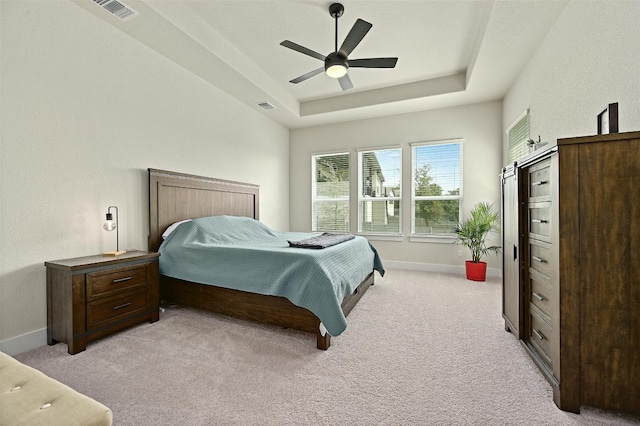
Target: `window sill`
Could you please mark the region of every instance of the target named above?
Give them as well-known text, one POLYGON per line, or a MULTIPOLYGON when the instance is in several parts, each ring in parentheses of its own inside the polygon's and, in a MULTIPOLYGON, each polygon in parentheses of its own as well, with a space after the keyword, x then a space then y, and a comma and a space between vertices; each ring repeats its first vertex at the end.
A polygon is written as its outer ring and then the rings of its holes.
MULTIPOLYGON (((443 236, 421 235, 413 235, 409 236, 409 242, 425 243, 448 244, 452 244, 456 242, 458 237, 454 236, 443 236)), ((400 242, 405 240, 405 236, 403 235, 376 234, 362 233, 358 233, 354 235, 356 235, 364 237, 371 241, 393 241, 400 242)))
POLYGON ((400 235, 379 234, 359 233, 357 235, 361 236, 371 241, 397 241, 399 242, 404 240, 404 236, 400 235))
POLYGON ((457 236, 446 236, 424 235, 412 235, 409 239, 410 242, 426 243, 449 244, 455 243, 457 240, 457 236))

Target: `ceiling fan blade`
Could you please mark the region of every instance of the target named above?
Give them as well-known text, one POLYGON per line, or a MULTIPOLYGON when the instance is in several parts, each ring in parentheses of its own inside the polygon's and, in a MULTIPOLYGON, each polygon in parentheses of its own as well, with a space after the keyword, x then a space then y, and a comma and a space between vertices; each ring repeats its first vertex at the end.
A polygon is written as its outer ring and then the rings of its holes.
POLYGON ((320 68, 316 69, 298 77, 292 80, 290 80, 290 83, 297 84, 325 71, 323 66, 320 68))
POLYGON ((343 91, 346 91, 354 87, 351 80, 349 76, 349 74, 345 74, 344 76, 339 78, 338 80, 343 91))
POLYGON ((361 41, 367 33, 371 28, 372 24, 365 21, 361 19, 357 19, 356 23, 353 26, 348 34, 339 50, 344 56, 348 56, 361 41))
POLYGON ((280 45, 291 49, 304 54, 315 58, 324 61, 326 57, 319 53, 297 44, 288 40, 282 41, 280 45))
POLYGON ((395 68, 398 58, 385 57, 387 58, 370 58, 350 60, 348 62, 349 67, 375 68, 395 68))

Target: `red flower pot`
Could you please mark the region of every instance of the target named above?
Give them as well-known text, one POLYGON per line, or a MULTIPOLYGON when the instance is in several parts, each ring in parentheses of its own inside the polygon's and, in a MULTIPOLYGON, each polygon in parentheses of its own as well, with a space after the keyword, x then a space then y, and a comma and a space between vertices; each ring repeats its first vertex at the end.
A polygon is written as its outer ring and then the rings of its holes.
POLYGON ((487 266, 486 262, 479 261, 481 262, 465 261, 466 271, 466 275, 467 279, 475 281, 485 281, 486 277, 486 270, 487 266))

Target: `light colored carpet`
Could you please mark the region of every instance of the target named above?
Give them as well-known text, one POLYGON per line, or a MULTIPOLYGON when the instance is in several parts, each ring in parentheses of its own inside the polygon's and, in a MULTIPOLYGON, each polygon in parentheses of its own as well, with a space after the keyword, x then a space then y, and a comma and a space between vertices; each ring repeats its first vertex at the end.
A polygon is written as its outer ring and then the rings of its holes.
POLYGON ((348 317, 348 329, 333 340, 328 352, 315 349, 315 336, 291 330, 245 322, 183 308, 169 308, 155 324, 144 324, 89 344, 86 351, 70 357, 64 344, 45 346, 15 357, 107 405, 113 410, 115 425, 476 425, 599 425, 640 424, 640 419, 584 407, 580 416, 558 410, 552 400, 551 389, 513 336, 505 331, 501 313, 501 285, 497 278, 483 283, 468 281, 463 277, 412 271, 390 270, 384 278, 376 277, 376 282, 348 317))

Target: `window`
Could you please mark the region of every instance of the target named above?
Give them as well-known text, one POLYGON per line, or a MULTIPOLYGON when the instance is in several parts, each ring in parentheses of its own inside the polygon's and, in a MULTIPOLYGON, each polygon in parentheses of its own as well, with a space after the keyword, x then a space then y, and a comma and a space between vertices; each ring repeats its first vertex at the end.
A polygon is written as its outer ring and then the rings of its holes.
POLYGON ((436 235, 453 236, 455 227, 460 219, 460 209, 462 198, 462 140, 412 144, 412 235, 436 235))
POLYGON ((530 125, 529 110, 526 110, 515 122, 511 127, 506 130, 509 136, 509 158, 508 162, 511 163, 519 159, 528 153, 528 147, 526 142, 529 138, 530 130, 529 131, 530 125))
POLYGON ((330 231, 349 232, 349 226, 349 153, 338 153, 334 154, 312 156, 312 231, 330 231))
POLYGON ((358 205, 358 232, 363 233, 388 234, 400 235, 401 231, 401 186, 402 172, 401 168, 402 158, 401 148, 360 151, 358 157, 358 186, 359 190, 358 205))

